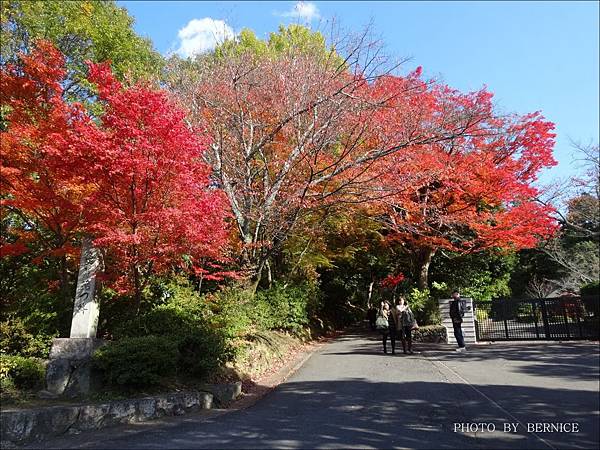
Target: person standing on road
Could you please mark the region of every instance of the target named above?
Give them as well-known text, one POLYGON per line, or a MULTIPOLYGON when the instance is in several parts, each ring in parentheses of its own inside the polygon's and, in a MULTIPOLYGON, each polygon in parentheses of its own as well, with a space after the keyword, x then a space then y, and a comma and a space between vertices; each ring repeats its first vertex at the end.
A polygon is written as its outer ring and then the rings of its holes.
POLYGON ((458 290, 452 291, 452 298, 449 303, 449 313, 452 320, 454 333, 455 338, 458 345, 457 352, 462 352, 466 351, 462 329, 462 324, 463 318, 465 311, 465 306, 464 301, 460 298, 460 294, 458 290))
POLYGON ((416 321, 413 313, 407 301, 402 297, 400 297, 397 307, 399 313, 398 328, 402 341, 403 353, 406 354, 408 345, 408 354, 413 354, 412 347, 412 330, 416 325, 416 321))
POLYGON ((379 315, 387 320, 388 325, 386 329, 381 330, 383 336, 382 338, 383 346, 383 350, 387 355, 387 340, 389 335, 391 344, 392 354, 395 354, 396 328, 397 327, 396 323, 395 312, 391 310, 390 305, 387 301, 383 301, 381 307, 379 315))

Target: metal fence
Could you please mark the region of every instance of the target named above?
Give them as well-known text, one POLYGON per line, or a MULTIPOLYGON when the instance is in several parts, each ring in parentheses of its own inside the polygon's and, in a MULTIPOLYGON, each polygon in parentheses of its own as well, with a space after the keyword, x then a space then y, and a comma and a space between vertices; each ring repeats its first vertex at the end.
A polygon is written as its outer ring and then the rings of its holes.
POLYGON ((500 299, 487 302, 478 301, 473 303, 475 312, 475 323, 476 337, 478 341, 503 340, 535 340, 539 339, 556 340, 579 339, 598 339, 600 335, 600 320, 599 309, 600 299, 597 295, 589 297, 569 297, 517 300, 508 300, 500 299))

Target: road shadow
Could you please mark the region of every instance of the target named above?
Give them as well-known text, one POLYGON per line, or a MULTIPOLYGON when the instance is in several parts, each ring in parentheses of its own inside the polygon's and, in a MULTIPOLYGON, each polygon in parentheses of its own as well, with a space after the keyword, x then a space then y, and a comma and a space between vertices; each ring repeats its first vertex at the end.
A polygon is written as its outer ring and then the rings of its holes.
POLYGON ((502 400, 504 411, 496 407, 480 394, 465 385, 434 382, 374 382, 359 378, 353 379, 311 382, 289 382, 282 385, 255 406, 200 423, 191 416, 153 429, 149 426, 141 433, 129 434, 105 430, 104 437, 45 444, 45 448, 236 448, 434 448, 438 449, 493 448, 547 449, 552 448, 598 448, 598 401, 589 391, 548 389, 519 386, 489 385, 478 386, 479 390, 488 397, 502 400), (578 422, 579 433, 540 433, 536 437, 524 428, 528 422, 578 422), (455 423, 494 423, 496 432, 467 433, 455 430, 455 423), (517 433, 502 433, 504 423, 516 421, 505 412, 510 412, 522 422, 517 433))

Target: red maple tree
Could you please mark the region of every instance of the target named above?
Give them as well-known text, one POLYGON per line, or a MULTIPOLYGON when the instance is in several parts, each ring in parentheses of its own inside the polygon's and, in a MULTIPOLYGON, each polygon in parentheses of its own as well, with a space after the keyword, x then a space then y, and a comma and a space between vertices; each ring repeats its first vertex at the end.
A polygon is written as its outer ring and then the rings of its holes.
POLYGON ((72 154, 71 137, 92 127, 90 119, 79 105, 66 103, 62 98, 63 90, 61 82, 66 75, 63 55, 47 41, 39 41, 30 54, 21 54, 20 65, 8 64, 2 68, 0 80, 0 99, 4 113, 0 147, 0 198, 3 216, 16 218, 25 226, 12 228, 0 238, 0 253, 4 256, 17 255, 28 251, 33 242, 40 251, 38 258, 50 256, 58 259, 61 275, 61 287, 66 288, 69 263, 74 262, 75 258, 69 259, 77 250, 75 239, 82 229, 84 221, 82 204, 91 191, 82 180, 80 170, 74 170, 72 154))
POLYGON ((94 244, 103 250, 107 272, 118 290, 134 293, 139 306, 141 293, 151 274, 164 272, 175 265, 184 265, 183 255, 187 255, 186 264, 200 271, 201 261, 214 263, 220 259, 227 236, 224 208, 226 203, 220 191, 210 188, 210 168, 200 159, 207 143, 185 125, 183 111, 170 101, 165 92, 140 84, 125 88, 113 77, 108 64, 90 65, 89 81, 96 85, 103 112, 97 117, 89 117, 80 105, 67 103, 62 97, 61 85, 66 75, 63 56, 49 43, 40 41, 30 55, 22 55, 20 67, 8 66, 2 73, 2 104, 8 107, 6 130, 2 132, 2 160, 1 172, 3 207, 21 216, 29 226, 19 231, 21 238, 15 242, 2 242, 2 255, 27 250, 26 239, 41 239, 48 234, 54 237, 47 248, 63 254, 76 253, 73 246, 84 233, 94 237, 94 244))
MULTIPOLYGON (((418 115, 410 114, 406 117, 397 117, 398 108, 382 109, 380 116, 380 140, 407 131, 406 120, 414 122, 411 133, 424 134, 433 129, 444 129, 451 138, 414 146, 389 156, 383 163, 387 170, 377 181, 386 195, 380 202, 390 232, 389 239, 397 241, 407 248, 412 257, 420 288, 427 287, 428 269, 432 258, 439 249, 446 249, 460 253, 480 251, 486 249, 518 249, 534 247, 540 238, 545 238, 556 231, 556 223, 550 216, 551 210, 534 201, 539 191, 533 185, 540 170, 555 164, 552 153, 554 143, 553 124, 547 121, 538 113, 521 116, 501 116, 494 112, 491 94, 486 90, 465 94, 441 85, 428 88, 423 84, 418 115)), ((394 85, 405 81, 389 77, 380 81, 376 89, 396 89, 394 85)))
POLYGON ((108 248, 118 287, 127 289, 132 287, 138 299, 150 274, 163 272, 174 264, 183 264, 182 255, 188 255, 198 270, 201 260, 219 260, 228 236, 224 213, 227 203, 220 190, 209 188, 211 168, 200 159, 208 143, 185 124, 183 111, 170 100, 165 92, 141 85, 124 88, 113 76, 107 64, 96 65, 90 64, 90 81, 97 85, 99 101, 105 106, 100 121, 100 132, 93 141, 87 136, 82 136, 81 148, 87 148, 91 166, 85 178, 94 188, 94 192, 87 201, 89 229, 96 238, 95 245, 108 248))

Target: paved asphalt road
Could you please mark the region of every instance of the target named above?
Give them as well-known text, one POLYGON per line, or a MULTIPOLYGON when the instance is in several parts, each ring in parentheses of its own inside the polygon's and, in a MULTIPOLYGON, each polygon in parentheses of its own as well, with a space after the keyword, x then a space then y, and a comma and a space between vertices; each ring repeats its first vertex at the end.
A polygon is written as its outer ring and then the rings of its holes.
POLYGON ((159 422, 119 427, 46 442, 46 448, 126 448, 136 449, 191 448, 515 448, 526 449, 599 448, 599 352, 597 343, 585 342, 553 343, 500 343, 472 346, 466 354, 456 354, 450 346, 421 345, 422 353, 411 356, 384 355, 376 335, 355 333, 345 335, 322 347, 286 382, 250 408, 216 416, 196 415, 174 418, 159 422), (527 423, 578 423, 578 433, 527 433, 527 423), (482 432, 454 431, 456 424, 485 423, 495 426, 496 432, 482 432), (504 424, 516 423, 517 433, 502 433, 504 424))

